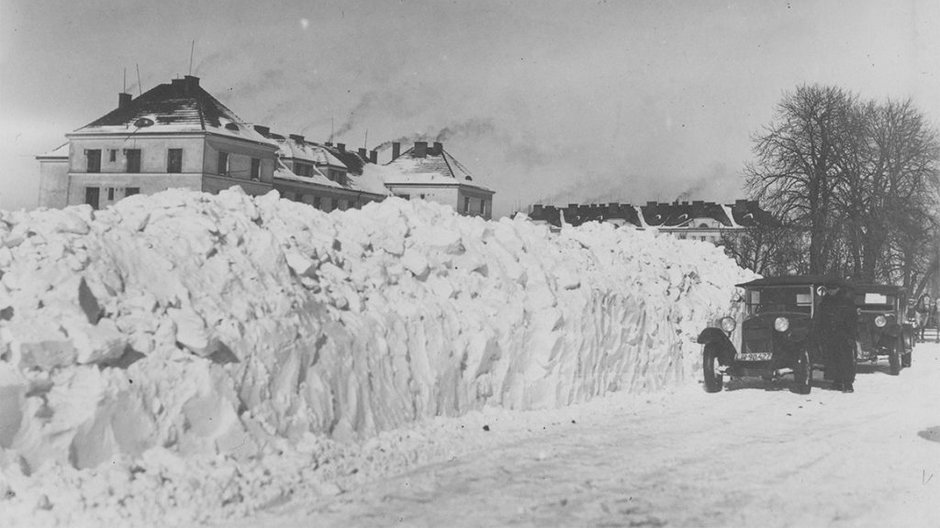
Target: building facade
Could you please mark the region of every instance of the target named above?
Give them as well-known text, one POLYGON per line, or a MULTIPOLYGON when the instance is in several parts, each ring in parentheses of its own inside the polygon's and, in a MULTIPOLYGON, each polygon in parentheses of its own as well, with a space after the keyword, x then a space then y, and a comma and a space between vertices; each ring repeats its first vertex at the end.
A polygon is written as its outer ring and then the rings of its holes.
POLYGON ((272 189, 277 147, 259 134, 230 110, 200 87, 198 77, 187 76, 158 86, 135 99, 128 94, 119 94, 118 108, 68 135, 67 169, 62 174, 60 158, 38 156, 41 165, 40 206, 52 207, 86 203, 96 208, 105 207, 127 196, 140 193, 149 194, 170 188, 183 188, 213 192, 238 184, 250 194, 264 194, 272 189))
POLYGON ((445 150, 442 143, 436 142, 429 146, 427 142, 418 142, 400 155, 398 143, 393 144, 392 160, 385 165, 390 169, 385 176, 385 184, 394 195, 408 199, 425 199, 449 205, 462 214, 482 217, 489 220, 492 216, 492 204, 494 191, 484 186, 474 183, 470 172, 445 150))
POLYGON ((125 93, 119 94, 117 108, 83 127, 66 135, 68 142, 53 151, 36 157, 40 165, 40 207, 61 207, 84 203, 100 209, 133 194, 150 194, 170 188, 183 188, 214 193, 237 184, 253 196, 277 189, 282 196, 327 211, 355 208, 394 195, 438 201, 450 205, 463 214, 491 216, 493 191, 473 183, 469 172, 436 142, 431 150, 423 141, 399 157, 399 145, 394 143, 392 160, 380 169, 376 151, 349 151, 343 143, 316 143, 296 134, 283 135, 272 132, 269 127, 247 123, 201 87, 197 77, 186 76, 148 90, 136 99, 125 93))

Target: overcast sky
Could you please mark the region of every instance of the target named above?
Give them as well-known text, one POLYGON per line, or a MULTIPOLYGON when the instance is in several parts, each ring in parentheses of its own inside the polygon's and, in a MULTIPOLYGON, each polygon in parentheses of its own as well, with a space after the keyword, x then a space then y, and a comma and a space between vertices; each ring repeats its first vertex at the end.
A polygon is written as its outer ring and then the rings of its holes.
POLYGON ((835 84, 867 98, 911 98, 936 126, 940 123, 940 0, 832 1, 414 1, 297 1, 0 0, 0 207, 33 207, 37 200, 38 164, 33 157, 63 144, 65 135, 115 108, 126 67, 128 91, 134 95, 188 73, 192 40, 195 44, 193 71, 205 88, 247 121, 325 142, 334 129, 337 142, 372 148, 396 138, 444 139, 445 147, 482 183, 496 190, 496 214, 536 202, 549 203, 702 199, 726 202, 742 197, 742 166, 750 159, 751 137, 770 121, 781 94, 803 83, 835 84))

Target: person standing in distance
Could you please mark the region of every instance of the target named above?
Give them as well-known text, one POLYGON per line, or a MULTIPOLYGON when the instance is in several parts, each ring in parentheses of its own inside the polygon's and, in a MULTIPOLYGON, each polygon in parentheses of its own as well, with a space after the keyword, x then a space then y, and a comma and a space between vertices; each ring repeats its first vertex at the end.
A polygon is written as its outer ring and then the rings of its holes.
POLYGON ((850 286, 840 283, 831 285, 819 305, 818 330, 821 340, 828 353, 828 361, 826 367, 826 377, 833 380, 832 388, 847 393, 854 392, 854 383, 856 372, 856 354, 855 347, 857 328, 857 311, 850 286))

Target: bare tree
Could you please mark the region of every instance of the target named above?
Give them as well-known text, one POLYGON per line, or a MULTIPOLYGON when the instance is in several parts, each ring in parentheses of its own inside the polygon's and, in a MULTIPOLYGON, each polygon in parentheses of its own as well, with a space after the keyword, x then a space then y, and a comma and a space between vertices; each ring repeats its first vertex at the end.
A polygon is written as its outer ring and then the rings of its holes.
POLYGON ((802 244, 804 266, 809 272, 846 274, 863 280, 899 282, 908 287, 925 280, 938 249, 928 242, 936 239, 940 142, 937 135, 911 101, 862 102, 855 96, 833 87, 803 86, 784 96, 773 123, 754 139, 756 160, 746 168, 748 192, 794 232, 804 233, 804 238, 788 238, 788 243, 802 244))
POLYGON ((844 174, 838 165, 846 138, 852 136, 848 129, 854 122, 851 114, 857 98, 837 87, 799 86, 794 92, 785 94, 782 102, 778 105, 776 119, 755 140, 754 153, 757 159, 746 167, 747 187, 751 195, 788 227, 807 233, 809 239, 808 268, 811 273, 819 273, 825 270, 834 245, 833 228, 834 223, 833 200, 844 174))

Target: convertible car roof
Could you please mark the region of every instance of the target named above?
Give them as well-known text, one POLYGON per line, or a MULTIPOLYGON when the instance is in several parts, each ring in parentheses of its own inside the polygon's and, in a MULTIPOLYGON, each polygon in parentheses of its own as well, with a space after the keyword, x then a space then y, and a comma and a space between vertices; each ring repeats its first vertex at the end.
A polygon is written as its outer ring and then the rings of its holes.
POLYGON ((823 285, 844 287, 845 286, 854 287, 853 284, 840 277, 829 275, 787 275, 789 276, 766 277, 739 284, 738 287, 775 286, 823 285))
POLYGON ((740 287, 775 286, 823 285, 830 286, 847 287, 859 292, 881 293, 898 295, 904 291, 900 286, 850 281, 837 276, 818 275, 795 275, 771 277, 766 277, 736 285, 740 287))

